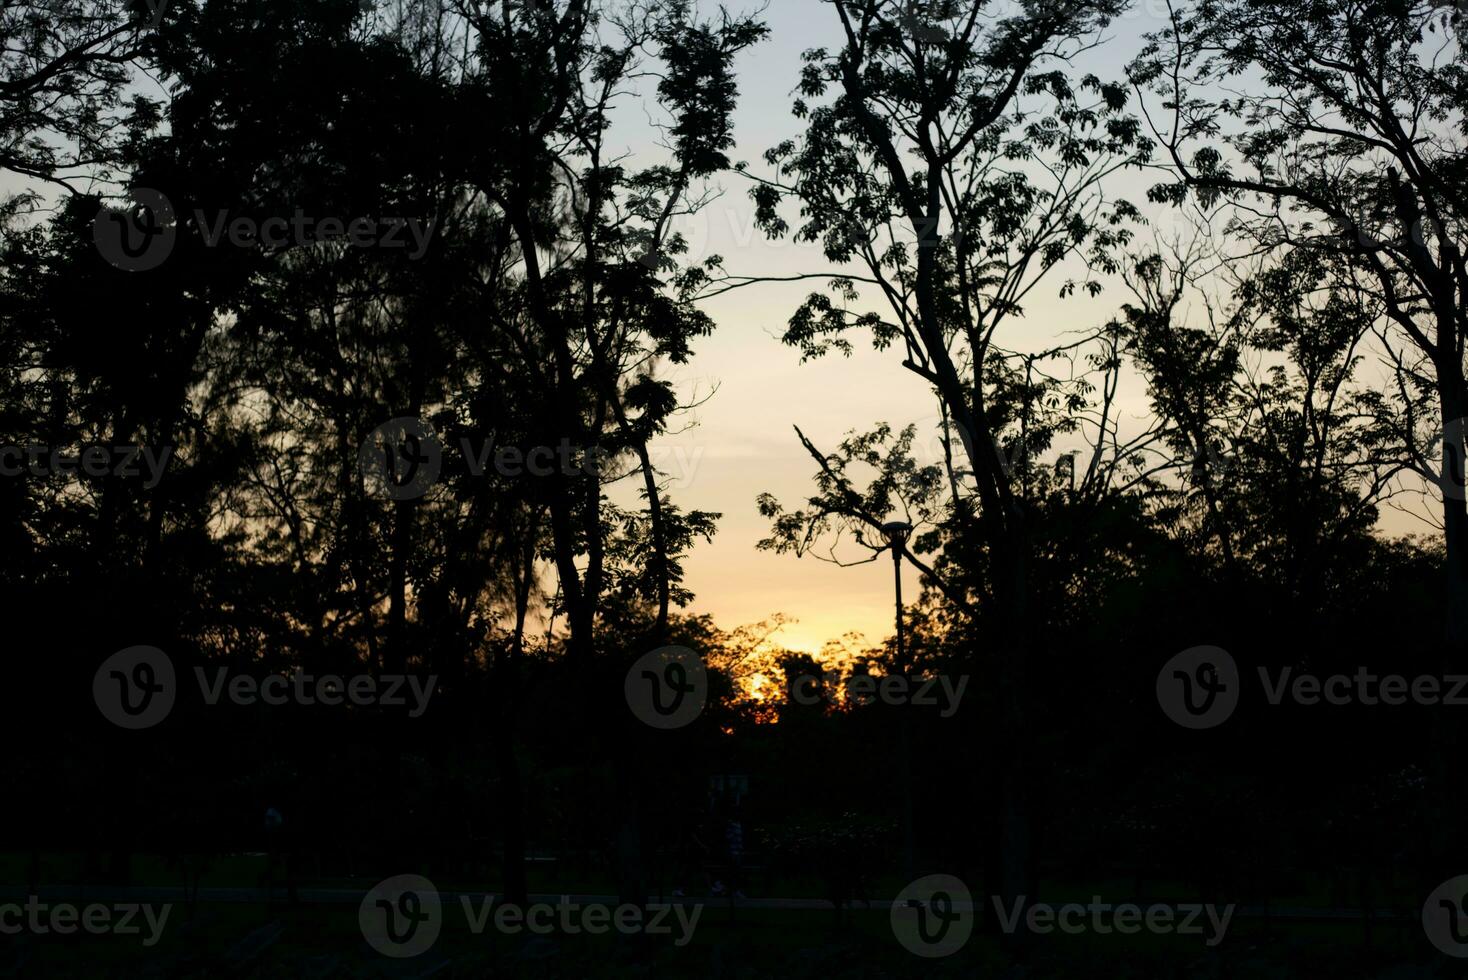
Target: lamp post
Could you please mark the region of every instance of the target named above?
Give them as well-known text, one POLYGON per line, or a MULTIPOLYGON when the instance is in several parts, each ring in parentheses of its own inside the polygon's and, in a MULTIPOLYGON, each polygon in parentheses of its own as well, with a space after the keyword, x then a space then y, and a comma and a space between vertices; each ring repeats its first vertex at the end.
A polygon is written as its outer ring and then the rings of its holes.
MULTIPOLYGON (((902 840, 905 880, 914 881, 915 867, 914 810, 911 766, 912 760, 908 704, 898 705, 900 746, 902 761, 899 768, 902 810, 902 840)), ((913 529, 910 523, 903 521, 891 521, 882 525, 882 531, 892 552, 894 565, 896 646, 896 665, 906 687, 910 689, 907 658, 905 653, 901 583, 901 561, 907 541, 913 529)))
POLYGON ((903 521, 891 521, 882 525, 882 530, 891 550, 894 563, 896 640, 897 646, 897 661, 902 674, 908 673, 904 646, 903 611, 900 575, 901 571, 901 561, 905 548, 905 544, 913 528, 910 523, 903 521))

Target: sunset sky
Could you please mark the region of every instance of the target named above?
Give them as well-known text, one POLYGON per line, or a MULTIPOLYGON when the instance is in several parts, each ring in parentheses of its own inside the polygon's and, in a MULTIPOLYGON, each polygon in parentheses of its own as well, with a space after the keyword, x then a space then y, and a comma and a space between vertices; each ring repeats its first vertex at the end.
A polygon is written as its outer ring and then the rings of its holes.
MULTIPOLYGON (((849 431, 870 429, 880 422, 919 425, 919 451, 926 461, 937 462, 936 406, 925 383, 900 367, 900 351, 873 352, 862 337, 853 334, 854 355, 801 364, 799 352, 778 342, 788 317, 817 282, 757 284, 722 295, 704 305, 718 324, 715 334, 697 343, 689 365, 664 367, 688 403, 703 402, 680 418, 684 428, 654 447, 678 506, 722 513, 714 542, 698 544, 686 562, 686 583, 698 596, 690 612, 710 613, 725 630, 782 613, 795 619, 776 639, 788 647, 816 652, 825 641, 856 630, 875 644, 892 631, 892 571, 887 559, 847 569, 816 560, 756 551, 769 526, 756 512, 756 496, 769 490, 788 508, 800 507, 811 491, 813 466, 793 432, 795 424, 827 452, 849 431)), ((821 0, 776 0, 762 12, 771 34, 738 62, 740 102, 736 115, 734 160, 747 162, 754 173, 770 173, 761 157, 766 149, 800 131, 789 111, 804 49, 838 44, 840 28, 832 9, 821 0)), ((727 173, 717 181, 725 193, 699 216, 676 223, 690 243, 692 261, 719 254, 733 275, 772 276, 827 272, 831 268, 815 245, 767 241, 754 226, 747 178, 727 173)), ((1022 321, 1012 321, 998 340, 1010 349, 1040 349, 1067 333, 1091 330, 1115 314, 1125 294, 1111 287, 1097 300, 1057 298, 1063 271, 1034 294, 1022 321)), ((1076 59, 1076 69, 1117 80, 1140 48, 1142 35, 1163 25, 1166 7, 1162 0, 1142 0, 1108 30, 1108 42, 1076 59)), ((614 129, 633 164, 660 158, 648 107, 635 92, 622 99, 614 129)), ((1114 183, 1110 192, 1141 205, 1158 233, 1167 235, 1176 218, 1145 203, 1145 189, 1157 176, 1132 172, 1114 183)), ((1149 413, 1144 387, 1132 373, 1124 385, 1119 409, 1139 426, 1149 413)), ((1391 513, 1383 524, 1390 531, 1425 530, 1421 523, 1391 513)), ((917 577, 909 568, 903 586, 909 599, 917 594, 917 577)), ((631 482, 613 495, 625 503, 637 499, 631 482)), ((153 98, 166 99, 166 91, 142 81, 153 98)), ((0 181, 0 192, 22 186, 11 179, 0 181)), ((698 4, 706 16, 716 11, 715 3, 698 4)))
MULTIPOLYGON (((784 613, 797 619, 776 637, 788 647, 816 652, 825 641, 855 630, 874 644, 892 632, 892 570, 887 560, 847 569, 814 559, 756 551, 755 545, 769 530, 755 508, 756 495, 769 490, 789 509, 800 506, 811 493, 813 465, 791 429, 796 424, 823 450, 832 451, 846 431, 870 429, 880 422, 919 423, 919 449, 932 462, 942 458, 934 434, 936 408, 925 382, 900 367, 901 351, 875 352, 854 334, 855 354, 801 364, 799 352, 778 342, 790 314, 818 282, 757 284, 723 295, 705 304, 719 329, 697 345, 690 365, 674 371, 687 401, 712 396, 687 417, 698 424, 665 442, 662 465, 676 479, 671 493, 681 507, 723 512, 715 542, 698 545, 686 563, 687 583, 698 595, 691 611, 711 613, 723 629, 784 613)), ((735 160, 747 161, 753 173, 769 173, 761 156, 768 147, 799 132, 790 110, 802 49, 836 45, 840 29, 833 10, 819 0, 778 0, 764 11, 770 37, 740 61, 735 160)), ((726 193, 702 215, 681 225, 695 258, 718 253, 731 274, 781 276, 830 270, 817 246, 768 240, 754 228, 746 178, 727 174, 719 180, 726 193)), ((1037 291, 1022 321, 1010 323, 1000 342, 1011 349, 1041 349, 1063 334, 1091 329, 1115 315, 1126 294, 1110 287, 1097 301, 1057 298, 1061 274, 1037 291)), ((1142 35, 1161 27, 1167 6, 1160 0, 1143 0, 1108 29, 1109 43, 1077 60, 1078 67, 1107 79, 1122 79, 1125 64, 1140 50, 1142 35)), ((1131 172, 1110 191, 1142 206, 1156 232, 1166 237, 1176 225, 1175 214, 1146 205, 1145 190, 1158 176, 1131 172)), ((1141 421, 1149 412, 1144 386, 1132 373, 1122 390, 1121 415, 1141 421)), ((1390 512, 1382 524, 1392 532, 1426 530, 1420 523, 1390 512)), ((916 573, 908 567, 903 584, 906 597, 916 596, 916 573)))
MULTIPOLYGON (((778 556, 754 548, 769 529, 754 505, 758 493, 770 491, 788 508, 800 506, 811 492, 813 464, 791 429, 796 424, 823 450, 831 451, 847 431, 919 423, 919 451, 934 463, 941 457, 934 433, 938 411, 925 382, 900 367, 901 351, 876 352, 854 335, 855 354, 801 364, 799 352, 778 342, 790 313, 819 282, 759 284, 723 295, 705 305, 719 325, 714 335, 698 343, 692 363, 674 373, 688 398, 718 391, 691 415, 698 425, 668 440, 664 465, 679 478, 672 493, 681 506, 723 512, 714 543, 698 545, 686 563, 688 584, 698 595, 692 611, 709 612, 724 629, 783 613, 796 618, 777 638, 789 647, 815 651, 827 640, 855 630, 875 644, 893 631, 892 568, 887 560, 846 569, 810 557, 778 556)), ((761 156, 768 147, 800 131, 790 112, 803 49, 836 45, 841 28, 830 6, 817 0, 778 0, 763 11, 771 35, 740 61, 735 160, 747 161, 755 173, 768 173, 761 156)), ((719 254, 731 274, 781 276, 830 270, 817 245, 767 240, 754 228, 747 180, 728 174, 719 181, 726 193, 703 215, 681 224, 695 254, 719 254)), ((1098 303, 1055 297, 1056 289, 1041 289, 1022 323, 1013 324, 1003 342, 1014 348, 1041 347, 1062 333, 1095 327, 1114 312, 1120 297, 1108 292, 1098 303)), ((1140 45, 1136 38, 1156 27, 1144 4, 1113 27, 1104 62, 1092 58, 1085 69, 1115 79, 1140 45)), ((1145 415, 1145 395, 1139 384, 1129 393, 1125 411, 1145 415)), ((917 574, 909 567, 904 576, 905 597, 916 596, 917 574)), ((1138 175, 1126 182, 1136 198, 1147 181, 1138 175)))

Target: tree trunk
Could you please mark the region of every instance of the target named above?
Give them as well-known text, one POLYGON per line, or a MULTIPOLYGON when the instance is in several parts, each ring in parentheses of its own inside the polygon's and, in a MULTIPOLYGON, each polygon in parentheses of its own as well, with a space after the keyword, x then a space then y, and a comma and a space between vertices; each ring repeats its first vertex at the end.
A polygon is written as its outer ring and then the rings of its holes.
MULTIPOLYGON (((1464 413, 1468 413, 1461 370, 1439 367, 1439 395, 1444 434, 1442 460, 1441 500, 1443 509, 1445 555, 1443 581, 1443 598, 1446 605, 1440 661, 1441 674, 1460 673, 1468 650, 1468 505, 1464 499, 1468 484, 1465 480, 1464 413)), ((1433 738, 1431 791, 1428 805, 1432 858, 1442 866, 1455 865, 1464 857, 1464 847, 1455 831, 1464 794, 1454 766, 1464 727, 1451 710, 1430 712, 1433 738)))

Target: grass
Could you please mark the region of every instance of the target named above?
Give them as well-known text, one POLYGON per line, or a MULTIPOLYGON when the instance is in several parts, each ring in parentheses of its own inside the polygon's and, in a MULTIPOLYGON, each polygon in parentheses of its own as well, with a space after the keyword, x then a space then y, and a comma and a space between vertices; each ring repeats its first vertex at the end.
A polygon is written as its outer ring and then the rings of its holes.
POLYGON ((1464 976, 1459 964, 1433 952, 1412 923, 1379 928, 1368 948, 1355 927, 1337 924, 1280 926, 1237 922, 1221 945, 1207 949, 1200 937, 1068 935, 1035 936, 1021 954, 1007 950, 992 935, 975 935, 959 953, 929 961, 905 951, 892 936, 886 910, 855 910, 840 927, 829 912, 739 910, 732 922, 725 909, 707 907, 690 941, 679 948, 670 937, 501 934, 492 928, 475 935, 458 908, 446 908, 442 932, 432 948, 418 957, 396 961, 374 952, 359 933, 356 905, 307 905, 289 909, 240 904, 175 909, 158 945, 145 949, 139 937, 25 935, 7 939, 0 955, 0 977, 248 977, 313 978, 534 976, 539 977, 709 977, 720 978, 911 977, 1140 978, 1289 978, 1330 975, 1334 980, 1464 976))
MULTIPOLYGON (((141 936, 22 934, 0 938, 0 977, 313 978, 538 976, 542 977, 699 977, 730 978, 882 977, 1149 978, 1294 980, 1299 977, 1328 976, 1333 980, 1468 977, 1468 962, 1443 957, 1428 944, 1415 917, 1366 925, 1358 918, 1327 922, 1233 919, 1222 943, 1207 948, 1203 936, 1052 933, 1028 938, 1020 950, 990 933, 978 933, 955 955, 927 961, 905 950, 893 934, 886 905, 852 907, 839 925, 833 911, 736 909, 710 897, 686 946, 675 944, 673 936, 503 934, 492 926, 473 933, 457 900, 446 904, 442 933, 431 949, 416 958, 393 960, 374 951, 361 935, 356 902, 325 904, 200 903, 174 906, 158 944, 146 948, 141 936)), ((1132 880, 1047 882, 1042 897, 1055 906, 1070 901, 1186 900, 1193 893, 1181 882, 1149 881, 1146 895, 1134 896, 1132 880)), ((239 854, 214 857, 200 878, 201 887, 253 887, 263 883, 266 856, 239 854)), ((615 890, 606 878, 542 866, 531 878, 535 893, 609 894, 615 890)), ((131 867, 134 886, 180 886, 183 874, 158 857, 136 854, 131 867)), ((1274 908, 1330 906, 1327 883, 1303 878, 1270 902, 1274 908)), ((43 854, 41 881, 52 885, 85 883, 80 855, 43 854)), ((301 887, 367 890, 381 875, 301 879, 301 887)), ((29 857, 0 853, 0 884, 25 885, 29 857)), ((780 879, 771 884, 778 896, 821 897, 817 879, 780 879)), ((496 891, 495 883, 431 874, 440 890, 496 891)), ((1403 894, 1377 903, 1412 910, 1421 899, 1403 894)), ((895 895, 903 882, 878 877, 878 894, 895 895)))

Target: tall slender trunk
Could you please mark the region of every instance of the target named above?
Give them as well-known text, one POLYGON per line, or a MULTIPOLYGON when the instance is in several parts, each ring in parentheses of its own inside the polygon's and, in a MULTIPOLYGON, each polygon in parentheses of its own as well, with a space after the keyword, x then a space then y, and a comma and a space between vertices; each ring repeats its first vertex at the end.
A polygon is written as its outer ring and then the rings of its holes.
POLYGON ((1468 500, 1468 482, 1465 478, 1465 428, 1468 424, 1468 402, 1465 398, 1463 374, 1459 373, 1440 382, 1440 405, 1445 436, 1442 456, 1443 484, 1442 498, 1445 548, 1445 583, 1447 603, 1443 657, 1445 670, 1460 668, 1468 648, 1468 500))
MULTIPOLYGON (((1440 659, 1441 674, 1461 673, 1468 650, 1468 503, 1464 499, 1468 486, 1464 439, 1468 402, 1465 398, 1461 362, 1447 367, 1439 366, 1439 397, 1444 433, 1442 459, 1441 501, 1443 510, 1445 556, 1443 574, 1443 598, 1446 605, 1440 659)), ((1458 834, 1454 833, 1465 795, 1456 771, 1456 762, 1463 740, 1464 727, 1454 712, 1431 712, 1433 750, 1431 756, 1433 790, 1428 801, 1432 857, 1438 862, 1456 864, 1468 856, 1458 834)))
POLYGON ((508 903, 528 905, 528 882, 525 857, 524 806, 522 780, 516 753, 518 728, 519 676, 523 659, 524 633, 530 593, 534 578, 534 535, 525 533, 523 545, 515 563, 515 627, 510 648, 497 673, 496 684, 500 693, 500 722, 497 750, 502 799, 503 854, 502 859, 503 889, 508 903))
POLYGON ((406 669, 409 656, 406 643, 407 567, 412 545, 412 535, 416 502, 411 500, 395 500, 392 504, 392 523, 389 553, 389 603, 384 662, 384 672, 391 674, 402 674, 406 669))
POLYGON ((1022 899, 1034 901, 1032 874, 1033 844, 1028 786, 1030 763, 1029 757, 1028 696, 1026 678, 1029 648, 1028 595, 1028 544, 1021 516, 1012 513, 1004 534, 1003 560, 996 576, 1008 584, 1002 599, 1002 624, 997 677, 1002 734, 1000 785, 1000 856, 999 879, 1001 899, 1008 905, 1022 899))

